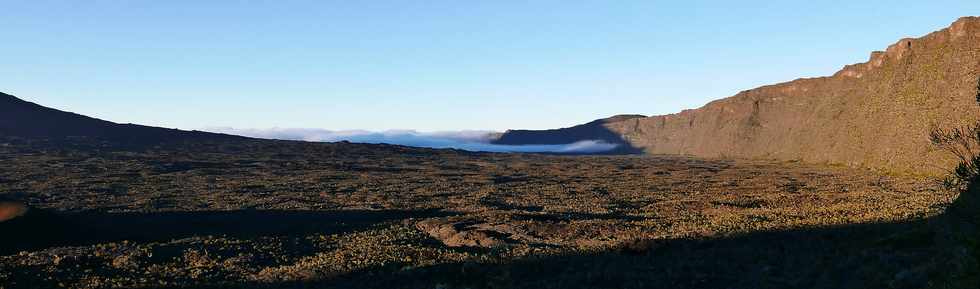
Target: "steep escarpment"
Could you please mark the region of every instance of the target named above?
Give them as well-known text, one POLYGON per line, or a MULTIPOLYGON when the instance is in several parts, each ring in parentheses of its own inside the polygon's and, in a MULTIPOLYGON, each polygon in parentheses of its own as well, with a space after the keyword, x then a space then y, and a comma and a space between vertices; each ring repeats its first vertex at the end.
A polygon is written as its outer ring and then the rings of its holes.
POLYGON ((632 146, 651 154, 686 154, 709 157, 733 157, 766 158, 836 163, 891 169, 936 172, 951 164, 952 160, 929 146, 928 133, 934 128, 960 125, 976 121, 980 116, 977 97, 980 74, 980 17, 964 17, 951 26, 917 39, 903 39, 883 51, 873 52, 868 62, 846 66, 833 76, 798 80, 744 91, 734 96, 709 103, 703 107, 674 114, 605 122, 602 126, 619 135, 632 146))

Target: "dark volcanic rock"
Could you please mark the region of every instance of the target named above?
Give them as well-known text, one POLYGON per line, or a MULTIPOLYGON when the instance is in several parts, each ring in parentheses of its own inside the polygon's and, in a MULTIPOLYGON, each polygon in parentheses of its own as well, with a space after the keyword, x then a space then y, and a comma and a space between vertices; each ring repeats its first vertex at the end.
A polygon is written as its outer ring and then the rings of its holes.
POLYGON ((958 20, 950 27, 916 39, 903 39, 881 52, 873 52, 868 62, 846 66, 833 76, 798 80, 744 91, 734 96, 712 102, 700 108, 669 115, 603 120, 572 128, 542 131, 510 131, 500 136, 500 144, 534 144, 554 140, 567 143, 585 139, 606 139, 614 135, 634 147, 651 154, 686 154, 709 157, 744 157, 825 162, 892 169, 937 172, 954 163, 945 153, 933 151, 927 137, 933 128, 964 125, 980 119, 976 98, 980 73, 980 17, 966 17, 958 20))

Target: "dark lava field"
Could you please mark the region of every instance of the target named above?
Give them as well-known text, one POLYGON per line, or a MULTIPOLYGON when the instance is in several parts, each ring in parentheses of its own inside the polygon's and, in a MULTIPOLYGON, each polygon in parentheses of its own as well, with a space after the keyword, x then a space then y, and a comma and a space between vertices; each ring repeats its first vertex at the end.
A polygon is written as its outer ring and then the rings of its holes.
POLYGON ((956 202, 958 193, 945 189, 936 178, 833 166, 757 160, 704 159, 676 156, 565 156, 463 152, 376 145, 250 140, 235 140, 130 148, 80 140, 69 144, 10 138, 0 140, 0 197, 28 204, 28 213, 0 224, 0 288, 678 288, 942 288, 974 283, 978 257, 958 245, 947 208, 956 202))

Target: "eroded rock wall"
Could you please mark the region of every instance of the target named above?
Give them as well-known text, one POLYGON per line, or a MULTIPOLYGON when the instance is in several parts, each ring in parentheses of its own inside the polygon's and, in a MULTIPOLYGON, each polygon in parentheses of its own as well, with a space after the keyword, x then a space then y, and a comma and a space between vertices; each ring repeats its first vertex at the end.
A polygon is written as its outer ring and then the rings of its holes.
POLYGON ((709 157, 732 157, 769 158, 845 164, 889 169, 938 172, 948 167, 953 160, 941 152, 935 151, 929 143, 928 134, 933 127, 960 125, 978 120, 980 109, 977 102, 978 79, 980 75, 980 17, 964 17, 950 27, 916 39, 903 39, 881 52, 873 52, 868 62, 846 66, 833 76, 798 80, 744 91, 734 96, 712 102, 698 109, 688 110, 675 114, 623 120, 603 124, 609 129, 620 134, 632 145, 650 154, 686 154, 709 157))

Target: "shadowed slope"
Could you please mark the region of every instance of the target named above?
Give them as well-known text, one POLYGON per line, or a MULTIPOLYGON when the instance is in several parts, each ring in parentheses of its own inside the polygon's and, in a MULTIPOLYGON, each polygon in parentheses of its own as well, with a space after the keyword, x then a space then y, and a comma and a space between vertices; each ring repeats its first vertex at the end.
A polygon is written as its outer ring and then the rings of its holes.
POLYGON ((37 139, 50 139, 54 140, 78 137, 94 138, 99 140, 129 144, 150 144, 175 141, 192 140, 242 139, 242 137, 220 134, 145 126, 133 124, 119 124, 46 107, 20 99, 8 94, 0 93, 0 136, 7 136, 37 139))
POLYGON ((608 118, 594 121, 584 124, 566 128, 546 130, 509 130, 502 134, 492 142, 493 144, 508 145, 549 145, 568 144, 588 140, 596 140, 618 145, 616 149, 603 153, 610 154, 626 154, 641 153, 638 149, 632 146, 629 141, 625 139, 619 134, 608 129, 604 124, 646 117, 641 115, 618 115, 608 118))

